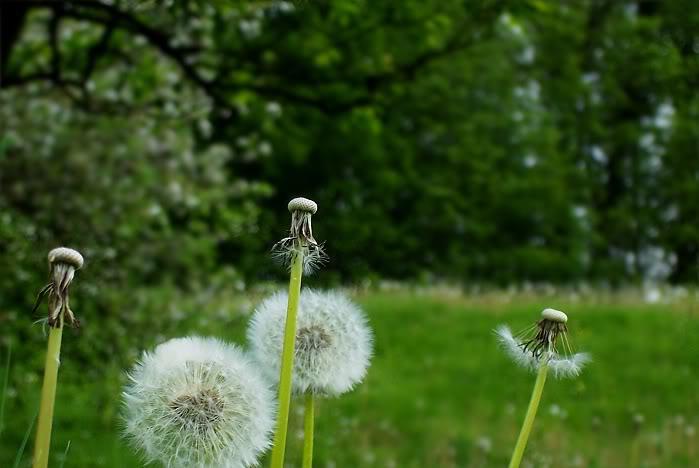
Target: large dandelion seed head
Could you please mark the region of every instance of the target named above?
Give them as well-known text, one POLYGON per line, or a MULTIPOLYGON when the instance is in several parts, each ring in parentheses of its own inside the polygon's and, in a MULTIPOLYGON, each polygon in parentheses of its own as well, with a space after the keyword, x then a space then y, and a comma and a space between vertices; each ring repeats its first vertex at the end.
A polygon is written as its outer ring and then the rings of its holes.
POLYGON ((270 436, 274 422, 274 402, 272 393, 263 379, 241 350, 216 339, 192 337, 171 340, 156 347, 154 351, 144 353, 140 361, 129 374, 129 382, 123 392, 125 435, 136 449, 142 452, 147 462, 159 462, 168 467, 221 468, 239 468, 255 466, 259 457, 270 445, 270 436))
POLYGON ((535 371, 543 364, 547 365, 553 375, 558 378, 575 377, 580 374, 584 365, 590 361, 590 356, 586 353, 574 353, 567 334, 567 315, 560 311, 548 308, 543 311, 541 320, 532 326, 515 335, 511 331, 507 326, 503 325, 497 328, 495 332, 502 347, 515 363, 527 369, 535 371))
MULTIPOLYGON (((305 289, 301 293, 298 309, 292 385, 295 392, 338 395, 349 391, 365 377, 372 352, 372 335, 363 312, 343 294, 336 292, 323 292, 305 289)), ((255 359, 260 362, 268 377, 276 383, 279 379, 281 352, 283 344, 288 295, 280 291, 263 301, 256 310, 248 330, 248 337, 255 359)))

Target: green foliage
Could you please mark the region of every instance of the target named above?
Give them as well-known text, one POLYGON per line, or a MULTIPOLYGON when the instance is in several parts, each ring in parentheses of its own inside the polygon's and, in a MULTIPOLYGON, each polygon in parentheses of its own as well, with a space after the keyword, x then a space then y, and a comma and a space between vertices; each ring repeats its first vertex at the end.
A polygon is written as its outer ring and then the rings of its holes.
POLYGON ((204 2, 199 0, 137 2, 121 1, 110 4, 66 1, 62 7, 27 7, 21 34, 10 44, 2 102, 9 123, 0 141, 2 200, 5 238, 34 227, 47 243, 85 238, 81 232, 56 226, 56 216, 77 209, 103 248, 117 240, 114 253, 148 248, 153 261, 122 266, 133 281, 189 277, 193 267, 208 269, 229 262, 250 279, 277 275, 278 269, 259 259, 289 223, 284 203, 293 196, 304 195, 318 200, 317 232, 332 253, 327 278, 358 279, 369 273, 399 278, 432 275, 502 283, 525 280, 569 281, 592 278, 616 283, 650 276, 695 282, 699 255, 694 197, 698 179, 695 83, 699 66, 693 33, 699 25, 697 2, 580 1, 570 5, 552 2, 442 1, 373 2, 349 0, 301 2, 204 2), (55 210, 67 201, 55 191, 71 192, 70 206, 55 210), (33 184, 16 180, 31 167, 33 184), (175 246, 182 255, 166 256, 175 246))

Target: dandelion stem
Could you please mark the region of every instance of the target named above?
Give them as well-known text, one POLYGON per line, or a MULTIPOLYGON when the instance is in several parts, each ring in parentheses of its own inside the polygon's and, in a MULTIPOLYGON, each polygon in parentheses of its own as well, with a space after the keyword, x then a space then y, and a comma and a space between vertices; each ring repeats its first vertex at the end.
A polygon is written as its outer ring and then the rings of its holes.
POLYGON ((509 466, 509 468, 519 468, 533 424, 541 399, 548 371, 548 366, 545 360, 540 365, 530 402, 525 417, 520 433, 517 440, 509 466))
POLYGON ((55 399, 57 383, 57 376, 60 363, 60 355, 63 327, 63 316, 61 314, 56 327, 50 327, 48 342, 44 377, 42 389, 39 415, 37 427, 37 432, 33 462, 33 468, 46 468, 48 464, 55 399))
POLYGON ((296 332, 296 321, 300 292, 303 269, 304 253, 302 249, 294 249, 290 275, 288 301, 282 355, 279 388, 279 408, 277 424, 271 458, 271 468, 283 468, 291 394, 291 384, 296 332))
POLYGON ((304 442, 303 459, 302 468, 312 468, 314 433, 314 394, 310 392, 305 394, 304 434, 304 442))

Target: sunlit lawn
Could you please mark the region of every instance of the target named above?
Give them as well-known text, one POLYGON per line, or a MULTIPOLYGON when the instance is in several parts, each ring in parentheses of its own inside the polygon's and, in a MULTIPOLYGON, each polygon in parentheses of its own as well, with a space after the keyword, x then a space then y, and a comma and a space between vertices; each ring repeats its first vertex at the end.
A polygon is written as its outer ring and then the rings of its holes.
MULTIPOLYGON (((696 466, 699 455, 693 428, 699 424, 699 308, 688 300, 671 306, 645 305, 639 301, 589 301, 524 298, 520 300, 499 300, 498 295, 474 298, 428 293, 395 292, 359 294, 376 334, 375 356, 367 380, 352 393, 338 399, 322 401, 318 410, 315 465, 319 467, 422 467, 505 466, 529 397, 533 376, 516 367, 499 351, 492 331, 499 323, 507 323, 517 331, 535 321, 542 307, 551 305, 568 311, 572 340, 577 349, 591 352, 594 360, 578 380, 549 380, 526 458, 529 467, 617 467, 638 466, 677 467, 696 466), (640 425, 633 422, 641 414, 644 420, 640 425)), ((124 378, 120 369, 105 360, 100 378, 75 365, 67 354, 61 370, 54 431, 53 466, 60 466, 69 441, 64 467, 137 467, 142 465, 119 437, 119 391, 124 378)), ((0 441, 0 467, 11 466, 35 410, 41 375, 19 375, 11 370, 5 407, 5 426, 0 441)), ((219 335, 242 343, 247 317, 241 317, 215 329, 219 335)), ((289 455, 289 466, 299 466, 301 422, 297 414, 289 455)), ((20 466, 29 466, 31 438, 20 466)), ((188 325, 181 333, 197 331, 188 325)))

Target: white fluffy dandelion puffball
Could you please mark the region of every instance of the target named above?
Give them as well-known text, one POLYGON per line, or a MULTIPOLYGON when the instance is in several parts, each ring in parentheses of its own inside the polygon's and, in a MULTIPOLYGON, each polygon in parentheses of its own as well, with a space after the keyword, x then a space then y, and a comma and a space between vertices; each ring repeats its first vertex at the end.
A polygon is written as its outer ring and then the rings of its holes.
MULTIPOLYGON (((335 396, 349 391, 364 378, 372 353, 372 334, 362 310, 340 292, 324 292, 305 289, 301 293, 298 310, 292 386, 296 393, 315 393, 335 396)), ((279 292, 266 299, 257 307, 248 330, 248 339, 251 344, 253 356, 261 365, 270 380, 278 383, 288 297, 285 292, 279 292)))
POLYGON ((217 468, 243 468, 257 465, 258 458, 270 445, 270 434, 273 429, 275 405, 272 393, 263 378, 239 348, 215 339, 189 337, 170 340, 156 347, 153 352, 145 352, 140 361, 129 374, 130 381, 123 392, 125 435, 136 448, 141 451, 148 462, 159 462, 168 467, 217 468))

